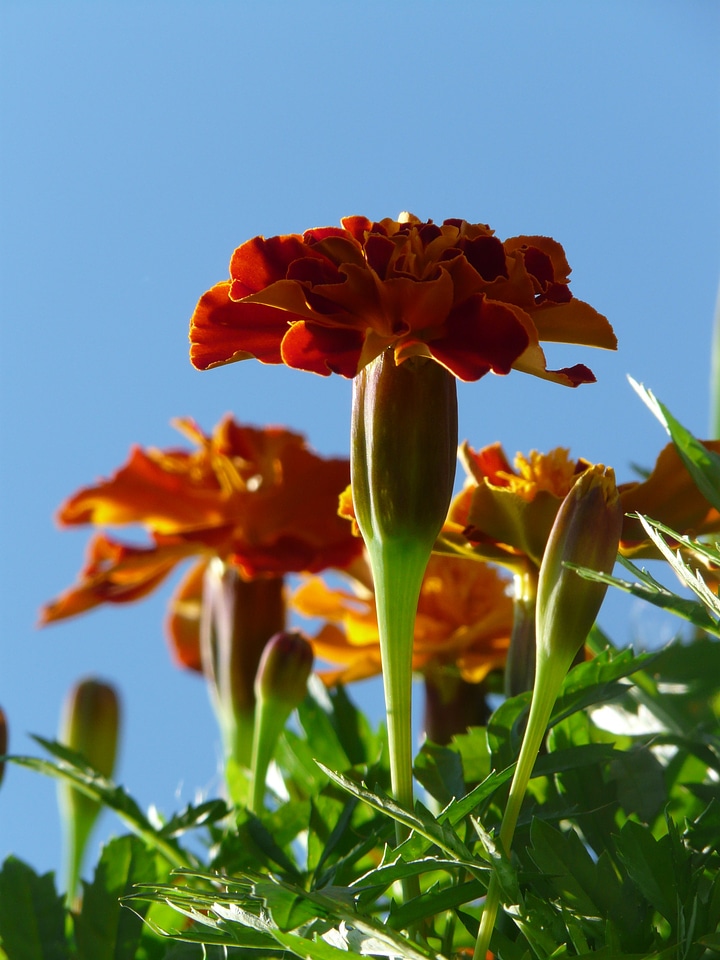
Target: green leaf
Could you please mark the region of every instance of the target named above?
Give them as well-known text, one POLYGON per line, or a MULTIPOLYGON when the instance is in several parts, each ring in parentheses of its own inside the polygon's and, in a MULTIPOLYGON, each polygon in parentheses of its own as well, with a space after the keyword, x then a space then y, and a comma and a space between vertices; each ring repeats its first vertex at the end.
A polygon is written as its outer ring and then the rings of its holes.
POLYGON ((419 783, 427 790, 429 794, 445 806, 452 800, 464 796, 466 792, 462 760, 456 750, 426 741, 416 759, 413 769, 414 774, 419 783))
POLYGON ((720 625, 710 616, 702 603, 673 593, 663 586, 644 569, 639 568, 626 558, 619 556, 619 562, 636 577, 635 583, 585 568, 573 566, 577 573, 584 578, 607 584, 639 598, 671 613, 716 636, 720 636, 720 625))
POLYGON ((227 816, 230 810, 223 800, 216 799, 207 801, 195 806, 189 805, 179 813, 172 816, 168 821, 164 823, 160 831, 162 836, 172 838, 177 837, 188 831, 215 823, 227 816))
POLYGON ((81 755, 56 742, 46 740, 38 735, 32 738, 54 756, 58 758, 55 762, 36 757, 18 756, 7 757, 13 762, 51 777, 69 782, 85 795, 97 800, 115 812, 131 831, 157 850, 174 867, 188 866, 191 860, 176 843, 166 838, 150 822, 134 799, 127 794, 125 790, 104 777, 86 763, 81 755))
POLYGON ((364 784, 359 784, 348 778, 334 772, 319 764, 329 778, 350 793, 399 823, 416 832, 445 851, 467 861, 471 859, 470 853, 454 831, 447 823, 438 821, 418 804, 412 813, 399 806, 396 801, 384 794, 371 792, 364 784))
MULTIPOLYGON (((471 814, 475 812, 501 787, 511 779, 514 767, 509 767, 502 771, 492 773, 480 784, 462 798, 451 802, 446 808, 436 819, 438 825, 444 827, 448 826, 455 828, 471 814)), ((434 841, 425 835, 418 832, 403 843, 398 849, 404 859, 415 859, 423 856, 432 845, 434 841)))
POLYGON ((617 798, 627 815, 636 814, 644 823, 653 823, 667 802, 667 793, 663 768, 655 756, 644 745, 626 752, 617 751, 610 768, 610 775, 617 783, 617 798))
POLYGON ((674 867, 671 843, 667 835, 656 841, 649 828, 628 819, 623 826, 617 839, 617 851, 630 877, 650 904, 674 926, 677 916, 677 898, 674 881, 674 867))
POLYGON ((66 960, 70 955, 65 935, 65 915, 64 900, 55 890, 53 874, 37 875, 25 862, 10 856, 4 863, 0 875, 0 938, 8 960, 66 960))
POLYGON ((619 682, 652 664, 657 655, 653 653, 634 654, 630 649, 619 651, 609 649, 590 660, 576 665, 567 675, 553 709, 549 724, 550 728, 583 708, 611 700, 627 690, 626 685, 619 682))
POLYGON ((708 449, 674 418, 667 408, 656 398, 652 392, 629 377, 631 385, 669 434, 679 455, 692 477, 698 489, 714 508, 720 511, 720 456, 708 449))
POLYGON ((488 721, 487 732, 488 745, 492 756, 493 769, 500 770, 506 768, 516 761, 519 753, 532 695, 529 691, 514 697, 508 698, 495 710, 488 721))
POLYGON ((596 866, 575 831, 561 832, 543 821, 534 819, 531 828, 531 847, 529 854, 548 882, 554 893, 580 915, 589 918, 603 918, 607 913, 607 892, 598 881, 596 866))
POLYGON ((104 847, 91 884, 83 883, 84 891, 81 913, 75 918, 75 933, 79 960, 134 960, 137 946, 142 932, 145 910, 141 906, 134 912, 120 905, 120 898, 132 892, 136 883, 154 883, 157 879, 155 856, 137 837, 126 836, 112 841, 104 847))
POLYGON ((485 728, 475 727, 468 729, 467 733, 454 736, 452 742, 452 749, 457 750, 461 758, 463 772, 465 781, 469 784, 477 783, 485 779, 491 772, 491 757, 485 728))

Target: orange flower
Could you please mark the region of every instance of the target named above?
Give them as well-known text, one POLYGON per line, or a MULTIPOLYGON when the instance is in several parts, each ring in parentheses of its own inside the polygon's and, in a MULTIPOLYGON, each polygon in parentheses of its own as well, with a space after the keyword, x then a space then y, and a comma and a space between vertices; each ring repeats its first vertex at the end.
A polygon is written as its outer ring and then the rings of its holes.
POLYGON ((520 236, 501 242, 488 226, 451 218, 440 225, 403 213, 399 219, 373 222, 359 215, 342 219, 342 228, 316 228, 299 235, 256 237, 236 249, 230 263, 230 281, 219 283, 201 297, 190 323, 191 360, 199 370, 252 357, 266 363, 279 363, 324 375, 334 372, 350 378, 390 346, 398 364, 412 356, 432 357, 460 379, 473 382, 490 371, 505 375, 513 368, 570 386, 595 380, 590 370, 582 364, 549 372, 539 341, 566 342, 615 350, 616 339, 607 320, 586 303, 573 298, 568 286, 570 269, 561 245, 548 237, 520 236))
MULTIPOLYGON (((468 474, 467 486, 453 501, 442 538, 459 546, 469 541, 478 557, 489 559, 521 572, 527 562, 539 568, 550 531, 561 502, 579 477, 592 467, 586 459, 571 460, 568 449, 558 448, 545 455, 532 451, 528 458, 518 453, 513 470, 500 444, 494 444, 476 452, 466 443, 461 446, 461 459, 468 474)), ((661 452, 651 473, 646 480, 629 482, 618 486, 623 514, 639 512, 661 521, 679 532, 694 535, 720 530, 720 516, 697 489, 673 445, 669 443, 661 452)), ((639 521, 625 515, 619 550, 628 557, 658 558, 639 521)), ((704 444, 711 450, 720 451, 720 441, 708 441, 704 444)))
POLYGON ((106 602, 115 603, 137 600, 152 591, 180 562, 192 556, 201 558, 177 590, 170 624, 176 655, 183 664, 198 670, 197 628, 203 571, 213 555, 235 564, 245 578, 278 577, 293 571, 316 572, 330 566, 344 568, 361 555, 362 543, 352 536, 350 525, 337 515, 338 498, 350 479, 347 459, 322 459, 312 452, 301 435, 276 427, 262 429, 239 425, 227 416, 208 437, 190 419, 176 421, 176 427, 197 445, 197 451, 133 449, 128 462, 109 479, 80 491, 63 504, 57 517, 62 525, 143 525, 153 543, 147 547, 122 544, 99 532, 90 542, 88 559, 77 584, 45 607, 40 616, 43 624, 75 615, 106 602))
MULTIPOLYGON (((513 613, 512 602, 507 592, 508 582, 494 567, 460 558, 432 555, 421 590, 416 621, 413 654, 413 670, 423 672, 445 664, 456 664, 464 680, 478 683, 491 671, 504 665, 512 626, 513 613)), ((342 664, 342 668, 322 675, 327 684, 345 683, 366 678, 381 672, 381 661, 377 617, 372 593, 358 586, 357 592, 333 590, 320 578, 314 577, 305 581, 291 599, 291 604, 304 616, 321 618, 328 621, 311 641, 316 657, 332 663, 342 664)))

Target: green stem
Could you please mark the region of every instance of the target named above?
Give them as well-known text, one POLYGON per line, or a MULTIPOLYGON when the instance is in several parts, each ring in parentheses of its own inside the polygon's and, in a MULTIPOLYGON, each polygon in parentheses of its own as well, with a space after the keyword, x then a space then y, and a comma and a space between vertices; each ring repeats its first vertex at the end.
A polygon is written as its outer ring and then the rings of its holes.
MULTIPOLYGON (((387 718, 392 791, 399 804, 412 811, 413 804, 412 765, 413 756, 412 733, 412 659, 415 619, 420 591, 430 552, 416 542, 390 541, 371 541, 369 545, 370 562, 374 577, 387 718)), ((396 828, 398 842, 402 842, 409 834, 408 828, 398 824, 396 828)))
MULTIPOLYGON (((545 734, 552 710, 569 665, 564 658, 545 656, 539 653, 529 717, 500 830, 499 841, 502 852, 508 855, 523 801, 536 759, 545 734)), ((500 886, 495 872, 490 882, 481 920, 474 956, 474 960, 485 960, 500 904, 500 886)))
POLYGON ((536 645, 536 628, 535 624, 538 569, 528 563, 526 569, 514 574, 513 625, 505 672, 505 692, 507 696, 515 696, 532 689, 535 675, 536 645))
POLYGON ((291 710, 287 705, 272 698, 258 698, 257 703, 252 745, 250 811, 257 815, 264 809, 264 805, 267 771, 278 741, 291 710))

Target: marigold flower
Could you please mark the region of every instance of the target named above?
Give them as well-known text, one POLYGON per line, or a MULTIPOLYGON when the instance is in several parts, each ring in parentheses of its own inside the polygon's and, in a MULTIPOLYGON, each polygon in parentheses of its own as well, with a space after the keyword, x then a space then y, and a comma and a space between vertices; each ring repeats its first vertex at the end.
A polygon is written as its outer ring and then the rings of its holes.
POLYGON ((42 623, 73 616, 104 603, 130 602, 149 594, 183 559, 201 557, 178 589, 170 625, 179 662, 195 669, 200 668, 197 632, 203 571, 213 556, 236 565, 244 577, 279 577, 288 572, 316 572, 330 566, 344 568, 361 555, 362 545, 351 533, 350 525, 337 515, 338 498, 349 482, 349 462, 344 459, 323 459, 312 452, 301 435, 275 426, 263 429, 239 425, 228 415, 209 437, 190 419, 176 420, 177 428, 197 445, 196 451, 134 448, 126 464, 109 479, 79 491, 62 506, 57 517, 62 525, 143 525, 153 542, 149 547, 119 543, 101 532, 92 539, 80 582, 43 609, 42 623))
MULTIPOLYGON (((586 459, 571 460, 568 449, 558 448, 547 454, 531 452, 529 456, 517 455, 513 470, 500 444, 493 444, 476 452, 466 443, 461 446, 461 459, 469 476, 465 488, 453 501, 442 537, 453 542, 469 541, 477 555, 521 572, 528 563, 539 568, 550 532, 561 503, 576 481, 593 466, 586 459)), ((629 557, 658 558, 639 521, 626 514, 637 512, 649 515, 682 533, 697 535, 720 530, 720 515, 699 492, 673 445, 669 443, 660 453, 652 471, 645 480, 627 482, 617 487, 624 516, 620 552, 629 557)), ((710 450, 720 451, 720 441, 705 441, 710 450)))
POLYGON ((403 213, 398 220, 373 221, 361 216, 343 218, 341 227, 314 228, 302 234, 253 238, 236 249, 230 262, 230 280, 215 285, 200 299, 191 320, 191 360, 199 370, 252 357, 266 363, 278 363, 324 375, 337 373, 350 378, 390 347, 398 364, 412 356, 431 357, 461 380, 474 381, 491 371, 504 375, 514 368, 571 387, 595 379, 584 364, 548 371, 540 340, 616 349, 616 339, 606 318, 569 292, 569 266, 561 245, 548 237, 520 236, 500 241, 488 226, 451 218, 440 225, 403 213))
MULTIPOLYGON (((504 666, 512 626, 513 606, 507 591, 509 581, 492 566, 443 555, 432 555, 421 589, 416 621, 413 654, 413 670, 421 672, 443 665, 456 665, 463 679, 477 684, 493 670, 504 666)), ((304 616, 320 618, 327 621, 311 641, 316 658, 343 665, 340 669, 320 673, 326 684, 346 683, 367 678, 381 672, 381 659, 377 617, 373 594, 358 584, 356 592, 331 589, 319 576, 306 579, 290 600, 291 605, 304 616)))

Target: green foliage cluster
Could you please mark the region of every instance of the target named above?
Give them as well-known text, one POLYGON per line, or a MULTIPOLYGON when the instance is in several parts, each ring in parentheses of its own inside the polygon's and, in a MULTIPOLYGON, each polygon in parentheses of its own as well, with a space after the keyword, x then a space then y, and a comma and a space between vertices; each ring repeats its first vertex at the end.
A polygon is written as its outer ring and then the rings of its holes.
MULTIPOLYGON (((0 869, 0 960, 186 960, 299 956, 308 960, 339 960, 348 953, 426 960, 472 956, 490 877, 499 884, 503 908, 491 940, 492 953, 504 960, 599 957, 606 960, 709 960, 720 953, 720 614, 717 598, 697 572, 700 563, 720 567, 720 554, 712 543, 692 541, 646 519, 646 527, 673 570, 697 597, 678 596, 637 566, 626 564, 634 580, 602 578, 692 622, 695 634, 650 654, 617 649, 595 626, 588 641, 593 657, 575 666, 565 679, 523 804, 510 857, 495 842, 528 714, 529 693, 503 700, 483 728, 472 728, 445 747, 426 741, 416 759, 413 774, 425 793, 410 811, 391 798, 387 738, 383 728, 375 730, 341 687, 329 692, 317 681, 297 710, 297 724, 283 733, 275 757, 272 804, 256 813, 214 798, 163 820, 145 815, 134 799, 63 745, 36 738, 48 757, 13 757, 13 761, 65 781, 116 812, 128 832, 107 844, 77 906, 67 906, 50 874, 42 876, 11 856, 0 869)), ((713 504, 720 504, 720 461, 694 440, 648 392, 646 396, 713 504)))
POLYGON ((256 816, 215 800, 185 810, 162 824, 151 823, 124 790, 96 775, 66 748, 42 740, 50 759, 18 758, 18 762, 69 780, 116 811, 131 832, 107 844, 76 913, 64 907, 51 875, 37 876, 28 865, 10 857, 0 871, 0 935, 7 960, 165 960, 231 956, 260 958, 287 955, 329 960, 347 952, 415 958, 454 957, 473 951, 482 899, 492 871, 500 878, 505 908, 491 948, 507 960, 564 956, 618 958, 706 958, 720 951, 720 644, 704 636, 650 655, 615 650, 597 630, 591 639, 597 656, 571 671, 555 708, 545 751, 538 759, 509 860, 494 843, 529 701, 526 694, 503 702, 485 728, 474 728, 445 748, 426 742, 416 760, 415 773, 426 792, 425 802, 403 811, 388 795, 387 749, 383 732, 373 730, 341 688, 329 694, 316 685, 299 709, 297 730, 285 732, 277 758, 277 794, 273 808, 256 816), (421 895, 401 903, 397 886, 408 877, 420 878, 421 895), (409 839, 395 846, 395 821, 412 829, 409 839))

